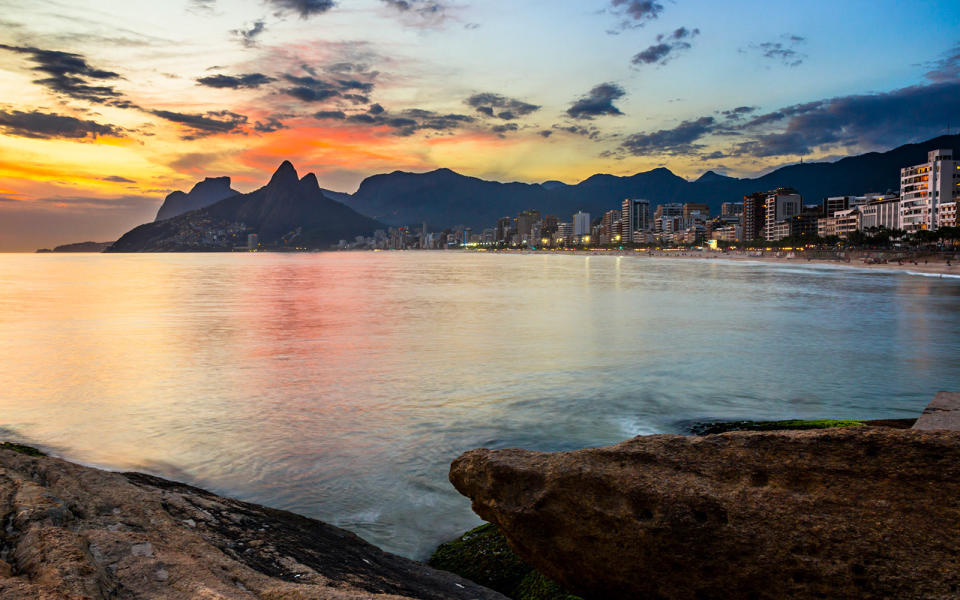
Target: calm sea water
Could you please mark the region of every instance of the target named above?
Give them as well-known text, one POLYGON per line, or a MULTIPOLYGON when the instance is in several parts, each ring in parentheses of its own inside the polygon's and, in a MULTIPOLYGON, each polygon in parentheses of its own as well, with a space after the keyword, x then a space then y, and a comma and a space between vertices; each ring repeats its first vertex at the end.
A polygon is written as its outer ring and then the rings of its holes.
POLYGON ((614 443, 638 434, 678 431, 690 419, 825 417, 888 418, 916 416, 939 389, 960 390, 960 280, 830 267, 606 256, 514 255, 412 252, 322 254, 0 255, 0 436, 39 444, 75 461, 116 469, 145 470, 254 502, 291 510, 345 527, 388 550, 418 558, 479 521, 446 479, 449 462, 463 451, 480 446, 561 450, 614 443))

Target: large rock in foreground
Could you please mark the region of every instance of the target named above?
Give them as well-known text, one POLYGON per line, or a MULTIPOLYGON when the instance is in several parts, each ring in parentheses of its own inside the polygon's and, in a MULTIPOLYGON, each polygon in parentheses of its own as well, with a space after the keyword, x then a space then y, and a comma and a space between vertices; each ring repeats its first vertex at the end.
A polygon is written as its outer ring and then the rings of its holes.
POLYGON ((67 600, 118 598, 169 599, 399 599, 403 598, 504 600, 503 596, 461 578, 382 551, 346 531, 295 514, 219 497, 203 490, 141 474, 110 473, 44 457, 30 456, 0 447, 0 598, 7 600, 67 600))
POLYGON ((497 525, 520 557, 576 594, 595 599, 639 598, 701 600, 716 598, 845 598, 954 599, 960 597, 960 433, 859 427, 818 431, 742 432, 696 437, 663 435, 640 437, 612 447, 557 453, 516 450, 473 450, 453 462, 449 478, 460 492, 472 499, 476 514, 497 525))

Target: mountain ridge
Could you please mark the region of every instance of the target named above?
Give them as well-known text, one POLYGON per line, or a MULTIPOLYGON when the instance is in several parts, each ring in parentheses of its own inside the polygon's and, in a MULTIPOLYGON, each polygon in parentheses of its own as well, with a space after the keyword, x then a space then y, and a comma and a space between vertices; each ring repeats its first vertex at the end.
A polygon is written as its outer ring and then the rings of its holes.
POLYGON ((605 211, 619 209, 622 200, 629 197, 650 199, 653 205, 670 202, 702 202, 708 204, 712 213, 718 213, 722 203, 740 201, 745 194, 789 186, 798 189, 808 204, 819 203, 826 196, 853 195, 899 189, 899 168, 925 162, 927 151, 938 148, 960 148, 960 135, 945 135, 921 142, 906 144, 884 152, 872 152, 843 158, 833 162, 808 162, 784 166, 755 178, 735 178, 708 171, 695 180, 689 181, 662 167, 626 176, 598 173, 572 185, 552 186, 530 183, 492 181, 458 174, 446 168, 420 173, 397 171, 367 177, 353 194, 340 193, 343 202, 357 211, 394 226, 426 223, 434 229, 463 225, 475 228, 493 227, 497 219, 531 209, 560 216, 561 220, 581 209, 598 218, 605 211))

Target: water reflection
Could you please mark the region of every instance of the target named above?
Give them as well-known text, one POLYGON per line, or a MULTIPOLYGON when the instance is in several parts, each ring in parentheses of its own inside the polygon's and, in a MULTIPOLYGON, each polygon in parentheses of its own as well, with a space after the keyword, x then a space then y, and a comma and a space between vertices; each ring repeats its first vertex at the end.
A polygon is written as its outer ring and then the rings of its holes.
POLYGON ((302 255, 0 255, 0 335, 9 347, 0 367, 0 427, 81 461, 121 469, 145 469, 250 500, 297 511, 345 526, 389 550, 422 558, 436 543, 476 523, 468 504, 445 481, 449 461, 463 451, 477 446, 567 449, 615 442, 635 434, 674 431, 679 421, 696 418, 895 417, 916 414, 938 389, 960 389, 960 370, 949 360, 960 348, 959 281, 804 265, 770 265, 610 256, 502 255, 443 253, 373 253, 302 255))

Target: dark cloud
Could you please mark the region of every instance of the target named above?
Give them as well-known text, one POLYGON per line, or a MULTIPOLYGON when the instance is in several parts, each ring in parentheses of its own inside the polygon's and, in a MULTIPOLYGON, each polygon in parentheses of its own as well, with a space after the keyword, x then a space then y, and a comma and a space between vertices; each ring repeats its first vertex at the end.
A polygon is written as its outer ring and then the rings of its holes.
POLYGON ((692 153, 703 146, 695 144, 695 142, 715 129, 715 119, 711 117, 702 117, 692 121, 684 121, 675 128, 661 130, 651 133, 639 133, 628 136, 621 144, 622 149, 635 156, 642 156, 662 154, 669 154, 692 153))
POLYGON ((567 111, 568 116, 578 119, 591 119, 596 116, 609 115, 623 115, 621 111, 612 103, 626 94, 625 90, 617 84, 611 83, 605 83, 596 86, 585 96, 574 102, 567 111))
POLYGON ((254 131, 261 133, 271 133, 280 130, 290 128, 282 122, 278 117, 271 116, 266 118, 266 122, 256 121, 254 124, 254 131))
MULTIPOLYGON (((612 12, 622 18, 620 25, 620 30, 641 27, 649 22, 658 18, 665 7, 658 2, 647 0, 611 0, 612 12)), ((617 33, 617 31, 611 31, 607 33, 617 33)))
POLYGON ((940 60, 934 62, 932 70, 927 72, 925 75, 929 80, 936 82, 947 82, 960 80, 960 43, 958 43, 940 60))
POLYGON ((233 76, 220 74, 216 75, 199 78, 197 82, 202 85, 215 88, 242 89, 240 88, 254 89, 277 80, 264 74, 258 73, 245 74, 233 76))
POLYGON ((885 148, 942 134, 943 125, 955 117, 960 85, 959 80, 904 88, 885 93, 846 96, 792 106, 760 116, 745 124, 745 128, 765 128, 772 124, 787 121, 782 131, 754 133, 752 139, 736 144, 735 154, 761 157, 810 154, 817 148, 856 147, 862 149, 885 148))
MULTIPOLYGON (((592 140, 597 140, 600 136, 600 130, 595 126, 567 125, 553 124, 553 130, 565 132, 574 135, 585 137, 592 140)), ((542 131, 540 135, 544 135, 542 131)))
POLYGON ((264 20, 258 20, 248 29, 240 29, 232 30, 231 33, 246 47, 255 47, 257 44, 257 37, 261 35, 266 29, 266 25, 264 20))
POLYGON ((737 120, 741 119, 745 116, 756 111, 758 107, 745 106, 742 106, 727 110, 720 111, 720 114, 732 120, 737 120))
POLYGON ((478 112, 491 118, 495 115, 499 118, 505 120, 512 120, 532 113, 540 109, 539 105, 532 104, 498 94, 492 93, 479 93, 473 95, 465 100, 466 104, 472 107, 478 112))
POLYGON ((335 80, 341 89, 346 90, 357 90, 365 93, 369 93, 374 89, 374 84, 370 82, 366 82, 355 80, 335 80))
POLYGON ((435 0, 380 0, 383 4, 397 11, 406 18, 405 21, 412 25, 429 26, 441 24, 446 18, 446 12, 449 8, 445 3, 435 0))
POLYGON ((305 19, 315 15, 322 14, 330 10, 336 6, 336 2, 332 0, 265 0, 270 4, 276 7, 281 12, 294 12, 299 14, 300 18, 305 19))
POLYGON ((100 83, 94 84, 90 80, 110 81, 120 79, 120 75, 114 72, 96 68, 90 65, 82 55, 72 53, 35 48, 0 44, 0 49, 28 55, 35 66, 32 70, 45 74, 43 78, 34 80, 34 83, 44 86, 58 94, 99 104, 109 104, 123 108, 134 107, 130 102, 122 99, 122 94, 110 85, 100 83))
POLYGON ((314 118, 321 120, 342 120, 346 119, 346 115, 343 111, 337 110, 329 110, 325 111, 320 111, 313 114, 314 118))
POLYGON ((700 32, 698 28, 690 29, 681 27, 668 34, 657 35, 657 42, 634 56, 631 62, 635 65, 642 65, 657 64, 664 65, 675 57, 679 52, 691 48, 690 40, 696 37, 700 32))
POLYGON ((407 109, 394 114, 389 113, 378 104, 369 107, 367 112, 348 114, 340 110, 325 110, 314 113, 313 117, 322 120, 340 120, 352 123, 380 126, 385 126, 393 129, 396 135, 408 136, 422 130, 442 131, 460 128, 467 124, 474 122, 474 118, 467 115, 455 114, 444 114, 422 109, 407 109))
POLYGON ((801 36, 790 34, 785 34, 780 37, 781 41, 775 42, 771 41, 757 44, 752 44, 748 47, 750 51, 757 52, 764 58, 770 59, 789 67, 795 67, 801 65, 807 56, 798 50, 797 46, 805 42, 806 38, 801 36))
POLYGON ((517 124, 513 123, 508 123, 504 124, 496 125, 490 129, 495 133, 502 134, 506 132, 515 131, 519 128, 517 124))
POLYGON ((553 131, 551 130, 541 130, 538 134, 545 138, 549 138, 553 133, 553 131))
POLYGON ((161 118, 185 126, 193 132, 182 137, 189 140, 216 134, 237 132, 248 122, 247 117, 227 110, 217 111, 211 111, 204 114, 192 114, 161 110, 154 110, 150 113, 161 118))
POLYGON ((108 176, 99 178, 104 181, 110 182, 121 183, 135 184, 136 181, 123 177, 113 175, 115 176, 108 176))
MULTIPOLYGON (((340 97, 356 104, 369 104, 369 98, 366 94, 372 91, 376 85, 371 81, 365 81, 358 79, 337 79, 327 80, 315 75, 303 76, 297 76, 290 74, 285 74, 282 78, 295 86, 282 91, 287 94, 306 102, 319 102, 328 100, 335 97, 340 97)), ((369 78, 375 77, 377 73, 364 73, 369 78)))
POLYGON ((94 121, 77 119, 73 117, 36 111, 24 112, 15 110, 9 111, 0 110, 0 130, 9 135, 39 139, 82 139, 89 138, 94 139, 101 136, 124 137, 124 133, 121 128, 111 125, 100 124, 94 121))

